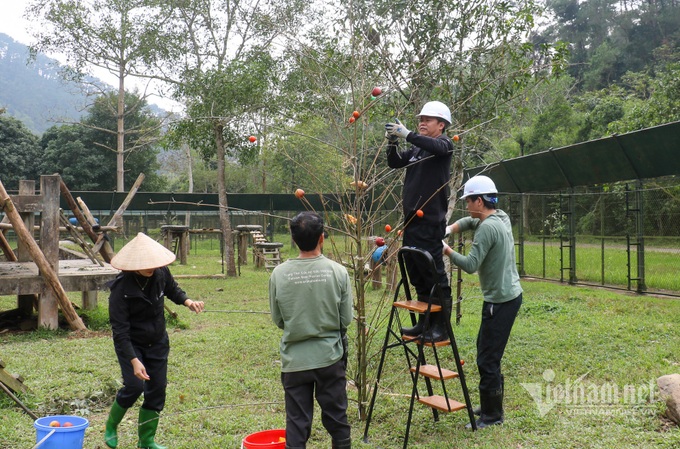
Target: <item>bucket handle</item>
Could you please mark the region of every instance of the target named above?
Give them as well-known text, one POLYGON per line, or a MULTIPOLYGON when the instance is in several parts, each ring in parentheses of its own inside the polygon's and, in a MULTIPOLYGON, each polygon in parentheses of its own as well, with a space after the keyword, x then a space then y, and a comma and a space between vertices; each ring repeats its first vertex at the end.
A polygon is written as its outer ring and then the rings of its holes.
POLYGON ((32 449, 36 449, 38 448, 46 442, 48 438, 50 438, 56 431, 56 429, 53 429, 44 437, 39 441, 36 444, 32 449))

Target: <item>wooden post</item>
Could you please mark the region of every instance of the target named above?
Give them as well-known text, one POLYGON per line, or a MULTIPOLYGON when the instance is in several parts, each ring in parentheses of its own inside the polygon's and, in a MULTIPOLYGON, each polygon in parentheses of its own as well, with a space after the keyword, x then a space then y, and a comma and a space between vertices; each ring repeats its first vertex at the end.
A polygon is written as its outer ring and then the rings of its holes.
MULTIPOLYGON (((33 312, 34 302, 39 296, 33 294, 27 295, 19 294, 17 298, 17 307, 21 314, 25 316, 31 316, 33 312)), ((19 195, 35 195, 35 181, 31 180, 21 180, 19 183, 19 195)), ((29 252, 25 243, 18 239, 17 244, 17 261, 22 262, 32 261, 29 252)), ((27 229, 31 230, 31 236, 33 231, 35 223, 34 212, 19 213, 20 219, 27 229)), ((38 302, 35 301, 35 306, 38 307, 38 302)))
POLYGON ((75 311, 56 274, 43 254, 31 234, 26 228, 21 218, 1 181, 0 182, 0 206, 9 218, 20 241, 27 246, 28 251, 41 272, 46 283, 56 296, 63 313, 73 330, 86 330, 85 325, 75 311))
MULTIPOLYGON (((60 212, 59 205, 59 175, 41 176, 40 183, 40 189, 42 200, 42 207, 40 233, 40 246, 45 259, 54 274, 58 277, 59 265, 59 229, 60 221, 59 216, 60 212)), ((43 327, 49 329, 58 329, 58 302, 56 297, 57 293, 51 289, 45 289, 40 296, 38 312, 38 327, 43 327)))
POLYGON ((376 290, 382 288, 382 263, 376 263, 371 257, 370 263, 371 275, 372 289, 376 290))
POLYGON ((178 231, 179 243, 179 257, 181 265, 186 265, 188 261, 189 243, 189 233, 187 228, 186 230, 178 231))
POLYGON ((97 305, 97 300, 98 292, 95 290, 91 290, 89 291, 82 291, 82 305, 83 309, 88 310, 92 310, 96 309, 97 305))
POLYGON ((248 256, 247 252, 248 244, 249 232, 243 231, 237 231, 238 233, 237 242, 238 240, 238 256, 240 265, 247 265, 248 261, 248 256))

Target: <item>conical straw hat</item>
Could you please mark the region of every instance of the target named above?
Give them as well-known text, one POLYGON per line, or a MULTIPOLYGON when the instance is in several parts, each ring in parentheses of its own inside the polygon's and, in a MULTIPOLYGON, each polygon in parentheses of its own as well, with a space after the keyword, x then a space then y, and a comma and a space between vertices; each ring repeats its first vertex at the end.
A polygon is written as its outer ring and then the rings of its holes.
POLYGON ((174 261, 175 257, 174 253, 169 250, 162 245, 143 233, 138 233, 136 237, 123 246, 117 254, 111 259, 111 264, 114 268, 125 271, 133 271, 148 270, 161 267, 168 265, 174 261))

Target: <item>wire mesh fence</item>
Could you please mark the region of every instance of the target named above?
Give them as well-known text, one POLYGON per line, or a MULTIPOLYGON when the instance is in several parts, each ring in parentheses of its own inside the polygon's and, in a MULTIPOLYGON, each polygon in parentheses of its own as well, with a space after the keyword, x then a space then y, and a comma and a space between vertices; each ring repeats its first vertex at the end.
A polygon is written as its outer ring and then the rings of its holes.
POLYGON ((644 182, 614 184, 575 189, 565 192, 541 194, 502 195, 499 206, 512 216, 518 250, 518 266, 522 275, 577 284, 598 285, 640 292, 657 293, 680 296, 680 277, 676 274, 680 266, 680 185, 675 177, 644 182))

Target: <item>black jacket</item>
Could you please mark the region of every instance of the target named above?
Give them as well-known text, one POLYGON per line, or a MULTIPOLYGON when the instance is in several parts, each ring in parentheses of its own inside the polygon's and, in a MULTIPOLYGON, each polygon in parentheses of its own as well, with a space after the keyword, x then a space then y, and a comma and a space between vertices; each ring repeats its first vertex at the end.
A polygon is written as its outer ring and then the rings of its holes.
POLYGON ((403 209, 405 222, 409 221, 415 212, 419 209, 423 210, 424 214, 422 218, 418 219, 420 223, 439 224, 445 219, 450 191, 449 184, 451 173, 451 165, 454 148, 453 143, 449 137, 443 134, 436 138, 427 137, 411 132, 406 139, 412 146, 408 149, 401 152, 397 143, 388 144, 387 159, 390 168, 406 168, 403 190, 403 209))
POLYGON ((166 328, 164 308, 164 296, 181 306, 188 297, 186 293, 178 286, 167 267, 163 267, 155 270, 146 285, 146 279, 133 272, 121 272, 109 285, 111 292, 109 299, 109 317, 112 329, 114 345, 117 354, 121 355, 126 360, 131 360, 136 357, 134 346, 148 346, 163 339, 166 335, 166 328))

